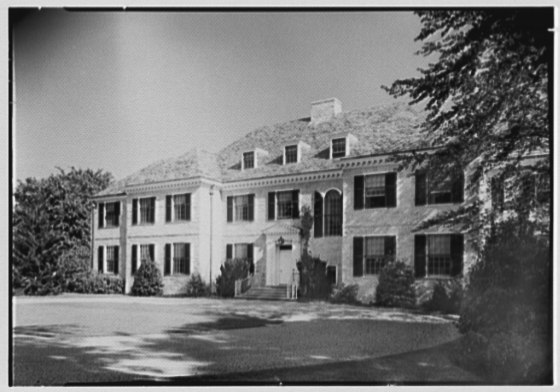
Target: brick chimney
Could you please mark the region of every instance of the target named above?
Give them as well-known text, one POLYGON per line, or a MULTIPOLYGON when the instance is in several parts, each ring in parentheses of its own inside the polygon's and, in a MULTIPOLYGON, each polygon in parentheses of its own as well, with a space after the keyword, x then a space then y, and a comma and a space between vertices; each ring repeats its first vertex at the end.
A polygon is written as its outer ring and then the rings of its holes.
POLYGON ((341 102, 336 98, 330 98, 317 101, 311 103, 311 124, 314 125, 323 122, 327 121, 336 116, 342 111, 341 102))

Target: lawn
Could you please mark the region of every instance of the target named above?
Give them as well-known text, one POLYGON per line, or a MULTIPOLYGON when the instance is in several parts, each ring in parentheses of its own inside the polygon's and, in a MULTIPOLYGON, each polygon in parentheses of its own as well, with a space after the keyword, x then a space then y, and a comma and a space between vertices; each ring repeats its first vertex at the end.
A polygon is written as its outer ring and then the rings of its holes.
POLYGON ((397 309, 382 309, 315 302, 308 303, 176 298, 138 298, 125 296, 64 295, 56 297, 17 297, 14 301, 13 380, 15 385, 32 385, 161 383, 192 384, 253 383, 279 384, 315 382, 340 383, 364 382, 373 384, 393 382, 412 383, 475 383, 479 381, 474 375, 454 365, 449 356, 459 336, 452 319, 444 316, 418 314, 397 309))

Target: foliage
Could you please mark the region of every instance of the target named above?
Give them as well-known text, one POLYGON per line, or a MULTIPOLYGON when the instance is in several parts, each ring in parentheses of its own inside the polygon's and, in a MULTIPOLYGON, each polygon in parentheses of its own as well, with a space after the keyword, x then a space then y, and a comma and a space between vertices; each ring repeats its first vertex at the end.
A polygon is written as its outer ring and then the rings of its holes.
POLYGON ((161 273, 158 267, 153 261, 147 260, 140 265, 134 276, 134 281, 131 290, 131 294, 135 296, 158 296, 162 294, 163 290, 163 282, 161 273))
POLYGON ((416 299, 414 287, 415 278, 414 277, 414 272, 411 266, 402 261, 388 261, 381 270, 379 276, 379 280, 376 291, 376 304, 380 306, 397 307, 401 307, 410 308, 415 306, 416 299))
POLYGON ((236 259, 227 260, 221 265, 220 270, 221 274, 216 277, 216 291, 218 296, 225 297, 233 297, 235 293, 235 280, 246 278, 249 274, 250 262, 246 259, 236 259))
POLYGON ((201 297, 208 296, 210 292, 210 287, 203 281, 199 273, 192 274, 187 283, 187 291, 186 295, 189 297, 201 297))
POLYGON ((446 279, 447 280, 440 280, 434 285, 432 295, 429 301, 423 305, 427 310, 436 311, 440 311, 446 313, 459 314, 463 295, 463 288, 460 281, 454 279, 450 280, 446 279))
MULTIPOLYGON (((411 163, 415 166, 424 162, 438 168, 440 179, 446 176, 456 167, 464 169, 472 162, 467 183, 472 191, 477 189, 484 175, 492 172, 501 183, 505 177, 519 177, 525 171, 550 175, 550 166, 548 158, 530 164, 522 158, 530 153, 541 152, 548 153, 550 147, 549 96, 551 91, 547 82, 551 79, 553 34, 547 30, 553 26, 553 13, 551 8, 531 9, 437 10, 418 11, 423 26, 416 40, 423 41, 423 47, 417 54, 438 58, 425 69, 420 70, 422 76, 395 81, 390 87, 383 87, 395 97, 410 96, 411 104, 424 103, 428 112, 423 128, 430 145, 438 148, 437 152, 420 151, 403 158, 403 165, 411 163)), ((466 230, 481 230, 485 224, 479 220, 481 205, 474 200, 468 200, 461 221, 466 230)), ((516 192, 517 206, 532 206, 535 202, 525 194, 516 192)), ((439 220, 443 222, 460 214, 448 213, 439 220)))
POLYGON ((462 305, 459 327, 461 332, 479 336, 478 340, 471 340, 471 351, 478 352, 484 358, 487 371, 492 379, 510 382, 531 382, 540 377, 550 369, 551 359, 552 288, 550 270, 551 251, 547 238, 533 235, 531 229, 518 227, 517 222, 513 221, 496 228, 479 260, 472 269, 462 305))
POLYGON ((71 292, 89 294, 124 294, 124 281, 120 276, 94 273, 88 272, 79 275, 69 282, 66 288, 66 291, 71 292))
POLYGON ((344 285, 346 284, 342 283, 341 284, 335 285, 332 290, 330 297, 330 302, 335 303, 356 304, 360 303, 357 298, 359 289, 359 287, 357 284, 344 285))
POLYGON ((330 283, 326 273, 326 262, 317 257, 313 257, 308 253, 303 253, 300 261, 297 262, 297 267, 300 274, 300 297, 310 299, 326 299, 329 297, 331 289, 331 283, 330 283))
POLYGON ((26 294, 41 294, 60 293, 73 275, 83 270, 84 259, 83 254, 88 254, 91 246, 91 212, 95 206, 90 197, 105 188, 111 179, 111 174, 100 171, 84 170, 72 168, 68 173, 59 168, 59 173, 40 180, 29 178, 24 181, 19 181, 14 193, 15 203, 13 215, 12 281, 15 287, 23 287, 26 294))

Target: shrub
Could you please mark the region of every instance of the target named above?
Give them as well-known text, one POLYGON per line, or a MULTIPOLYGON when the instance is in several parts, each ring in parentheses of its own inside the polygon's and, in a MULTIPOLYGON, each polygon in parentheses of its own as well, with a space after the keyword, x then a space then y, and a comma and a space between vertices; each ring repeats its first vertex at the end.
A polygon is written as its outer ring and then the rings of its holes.
POLYGON ((346 285, 342 283, 333 287, 332 292, 330 296, 330 302, 335 303, 358 304, 359 302, 357 298, 359 287, 357 284, 346 285))
POLYGON ((90 294, 124 294, 124 280, 119 276, 113 275, 109 275, 87 272, 89 273, 84 273, 74 279, 67 284, 66 291, 70 292, 90 294))
POLYGON ((239 279, 243 279, 247 277, 249 273, 249 268, 250 266, 248 260, 244 259, 231 259, 224 262, 220 268, 221 274, 216 277, 216 291, 218 296, 225 297, 234 297, 235 281, 239 279))
POLYGON ((160 271, 155 263, 151 261, 146 261, 141 264, 134 276, 134 281, 131 290, 131 294, 137 296, 158 296, 162 294, 163 288, 162 276, 160 271))
POLYGON ((330 283, 326 273, 326 263, 317 257, 313 257, 307 253, 304 252, 301 260, 297 262, 297 267, 300 274, 300 298, 317 299, 326 299, 329 297, 331 289, 331 283, 330 283))
POLYGON ((432 295, 430 299, 424 306, 427 310, 438 311, 448 313, 459 314, 463 295, 463 289, 460 280, 439 280, 434 286, 432 295))
POLYGON ((532 382, 551 376, 551 348, 552 342, 551 323, 552 317, 551 304, 552 296, 550 280, 550 248, 547 240, 533 235, 527 229, 516 224, 505 222, 488 240, 487 245, 479 260, 471 270, 462 305, 459 324, 460 332, 480 335, 484 344, 473 344, 472 350, 480 350, 488 376, 494 381, 509 383, 523 383, 532 382))
POLYGON ((189 297, 199 297, 208 296, 210 292, 209 286, 205 284, 201 277, 199 273, 192 274, 187 283, 187 289, 186 295, 189 297))
POLYGON ((376 291, 376 302, 378 306, 399 307, 403 307, 407 308, 414 307, 415 303, 415 296, 414 283, 415 281, 413 269, 403 261, 388 262, 380 271, 378 285, 376 291))

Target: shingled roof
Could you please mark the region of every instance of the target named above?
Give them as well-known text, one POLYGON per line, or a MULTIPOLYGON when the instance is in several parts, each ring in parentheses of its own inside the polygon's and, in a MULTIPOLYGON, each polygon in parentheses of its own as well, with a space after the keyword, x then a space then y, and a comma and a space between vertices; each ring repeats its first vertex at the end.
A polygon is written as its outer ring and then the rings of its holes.
POLYGON ((215 154, 198 148, 195 148, 178 157, 158 161, 123 179, 113 183, 107 188, 97 195, 100 196, 114 194, 121 192, 128 186, 158 182, 200 177, 204 177, 214 179, 221 179, 221 172, 217 163, 217 158, 215 154))
POLYGON ((420 134, 420 125, 423 119, 422 114, 407 104, 397 103, 364 110, 359 110, 342 113, 328 121, 312 125, 307 118, 259 128, 221 150, 218 155, 224 181, 238 180, 276 175, 316 171, 337 168, 337 161, 329 159, 330 142, 333 135, 349 132, 357 139, 357 143, 351 148, 348 157, 396 152, 428 146, 420 134), (311 147, 304 152, 299 163, 282 165, 283 149, 287 144, 293 144, 301 140, 311 147), (240 161, 243 152, 256 149, 263 149, 270 154, 255 169, 241 170, 240 161))
POLYGON ((258 128, 224 148, 217 154, 199 149, 194 149, 179 157, 167 159, 157 162, 113 184, 98 194, 98 196, 114 194, 124 191, 127 186, 191 178, 200 176, 226 182, 277 175, 311 172, 337 168, 337 161, 329 159, 330 142, 333 135, 350 132, 358 142, 351 148, 348 157, 388 153, 426 147, 427 143, 420 133, 420 125, 423 119, 423 114, 406 104, 396 103, 364 110, 359 110, 341 113, 330 120, 316 124, 311 123, 308 118, 258 128), (286 165, 282 165, 283 149, 285 145, 297 143, 300 140, 310 146, 303 151, 300 162, 286 165), (241 170, 241 153, 258 148, 267 151, 268 155, 253 169, 241 170))

